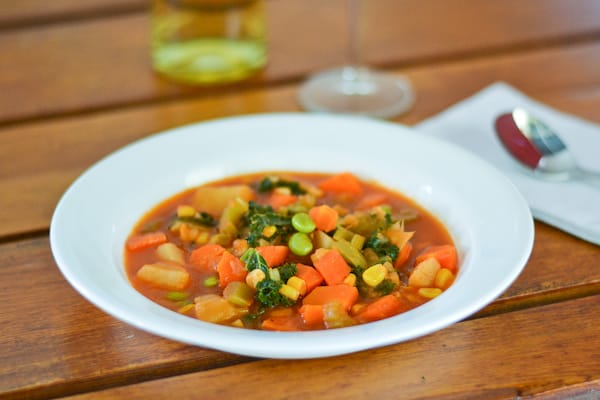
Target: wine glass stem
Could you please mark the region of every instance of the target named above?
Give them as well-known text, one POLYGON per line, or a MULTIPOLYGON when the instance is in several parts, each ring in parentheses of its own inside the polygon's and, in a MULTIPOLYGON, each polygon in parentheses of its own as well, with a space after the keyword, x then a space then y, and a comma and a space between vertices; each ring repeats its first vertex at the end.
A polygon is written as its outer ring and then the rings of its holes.
POLYGON ((360 59, 357 27, 359 14, 360 0, 347 0, 347 9, 348 37, 347 60, 349 66, 356 67, 360 66, 360 59))

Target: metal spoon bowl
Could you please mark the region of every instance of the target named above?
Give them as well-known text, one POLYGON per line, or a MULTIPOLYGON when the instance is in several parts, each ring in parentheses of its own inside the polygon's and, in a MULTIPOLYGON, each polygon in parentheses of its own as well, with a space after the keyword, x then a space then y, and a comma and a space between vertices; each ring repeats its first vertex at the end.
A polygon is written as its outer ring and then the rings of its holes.
POLYGON ((580 180, 600 188, 600 173, 585 170, 578 166, 572 154, 557 134, 541 121, 533 117, 525 109, 517 108, 511 112, 500 115, 495 122, 495 128, 501 142, 509 153, 518 161, 534 173, 534 175, 543 179, 557 181, 580 180))

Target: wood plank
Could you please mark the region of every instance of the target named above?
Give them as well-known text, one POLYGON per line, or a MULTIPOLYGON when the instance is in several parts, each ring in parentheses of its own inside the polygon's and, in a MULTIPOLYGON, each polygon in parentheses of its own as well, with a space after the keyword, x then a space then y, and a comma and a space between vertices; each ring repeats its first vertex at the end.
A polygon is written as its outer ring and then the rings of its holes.
MULTIPOLYGON (((0 130, 0 190, 3 194, 0 198, 0 238, 48 229, 53 210, 62 193, 76 177, 94 162, 118 148, 135 140, 178 125, 225 116, 263 112, 299 111, 296 99, 297 85, 283 85, 268 91, 251 90, 206 98, 182 100, 161 104, 127 108, 122 110, 96 113, 90 115, 70 117, 6 127, 0 130), (36 155, 23 158, 23 154, 36 155)), ((411 124, 429 117, 497 80, 503 80, 515 86, 531 96, 593 121, 600 122, 600 68, 600 42, 521 54, 507 55, 446 63, 430 67, 421 67, 398 71, 409 75, 415 88, 417 99, 413 110, 395 121, 411 124)))
MULTIPOLYGON (((148 46, 148 19, 145 11, 116 17, 0 32, 0 46, 9 57, 0 58, 0 121, 11 122, 23 119, 109 108, 186 96, 211 96, 216 90, 175 85, 157 76, 151 71, 148 46)), ((575 3, 564 0, 544 0, 489 2, 473 0, 414 0, 399 2, 391 0, 373 0, 366 3, 361 23, 361 45, 366 63, 389 66, 459 57, 529 45, 540 40, 542 45, 577 40, 589 40, 600 31, 600 3, 593 0, 581 0, 575 3)), ((270 56, 269 64, 263 73, 248 82, 220 89, 232 92, 269 83, 302 79, 307 73, 343 63, 346 57, 346 41, 345 0, 332 0, 325 2, 317 0, 281 0, 267 2, 270 56)))
MULTIPOLYGON (((107 315, 89 303, 72 288, 60 273, 53 260, 47 237, 0 244, 0 286, 4 300, 0 305, 0 325, 4 327, 0 340, 0 390, 28 398, 53 396, 59 393, 71 393, 136 382, 140 375, 148 379, 248 361, 244 358, 176 343, 140 331, 107 315)), ((600 257, 600 248, 576 240, 551 228, 538 225, 536 232, 538 236, 533 255, 524 272, 502 298, 488 307, 485 315, 544 304, 546 294, 564 290, 568 294, 557 300, 578 297, 580 293, 570 290, 583 282, 596 283, 593 293, 600 294, 600 271, 597 267, 597 261, 600 257), (567 256, 560 252, 566 245, 570 250, 567 256), (501 302, 510 302, 510 306, 503 306, 501 302), (578 268, 570 268, 578 262, 578 268)))
POLYGON ((362 353, 326 359, 296 361, 266 360, 96 392, 71 397, 74 399, 108 399, 117 398, 142 399, 166 396, 176 391, 179 397, 211 399, 236 398, 256 399, 269 398, 299 399, 329 397, 340 399, 388 398, 478 398, 511 399, 568 385, 600 381, 600 328, 592 316, 600 312, 600 295, 569 302, 465 322, 417 340, 362 353))
POLYGON ((133 10, 145 10, 148 6, 148 0, 88 0, 84 1, 74 0, 55 0, 50 2, 43 0, 20 0, 18 1, 6 1, 0 2, 0 29, 11 29, 38 24, 55 23, 80 18, 98 17, 103 15, 127 12, 133 10))
POLYGON ((54 397, 60 394, 75 393, 85 390, 128 383, 185 372, 217 367, 249 360, 246 358, 177 343, 138 330, 107 315, 83 299, 64 279, 52 259, 47 238, 13 243, 2 247, 0 258, 0 286, 4 300, 0 306, 0 323, 2 330, 0 337, 0 396, 29 399, 54 397))

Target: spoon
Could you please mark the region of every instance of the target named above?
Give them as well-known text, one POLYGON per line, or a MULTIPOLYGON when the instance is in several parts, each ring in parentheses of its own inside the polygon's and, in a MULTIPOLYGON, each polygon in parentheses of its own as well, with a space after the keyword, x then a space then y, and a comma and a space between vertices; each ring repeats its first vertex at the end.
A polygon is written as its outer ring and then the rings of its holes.
POLYGON ((500 115, 495 122, 496 131, 506 150, 524 166, 533 171, 536 176, 544 179, 556 181, 579 180, 600 187, 600 174, 580 168, 566 146, 556 133, 538 119, 534 118, 524 109, 516 108, 513 112, 500 115))

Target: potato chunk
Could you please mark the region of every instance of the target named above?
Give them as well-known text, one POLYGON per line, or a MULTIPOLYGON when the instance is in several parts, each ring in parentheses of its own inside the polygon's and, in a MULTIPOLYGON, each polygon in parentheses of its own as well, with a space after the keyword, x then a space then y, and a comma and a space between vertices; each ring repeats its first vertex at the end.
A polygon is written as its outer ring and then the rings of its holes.
POLYGON ((195 299, 195 307, 196 317, 201 320, 214 323, 222 323, 234 320, 240 316, 241 311, 230 302, 220 296, 213 294, 200 296, 195 299))
POLYGON ((222 214, 225 208, 230 202, 238 197, 246 201, 254 199, 254 191, 247 185, 230 185, 232 186, 214 187, 199 187, 196 191, 193 198, 193 205, 197 210, 209 213, 214 216, 218 216, 222 214))
POLYGON ((190 277, 186 269, 176 263, 168 262, 159 262, 151 264, 146 264, 139 269, 137 273, 137 278, 145 282, 165 290, 181 290, 187 287, 190 281, 190 277))
POLYGON ((418 264, 417 264, 410 276, 408 282, 409 286, 420 288, 426 288, 433 287, 434 285, 437 272, 439 271, 441 267, 438 261, 434 258, 428 258, 418 264))

